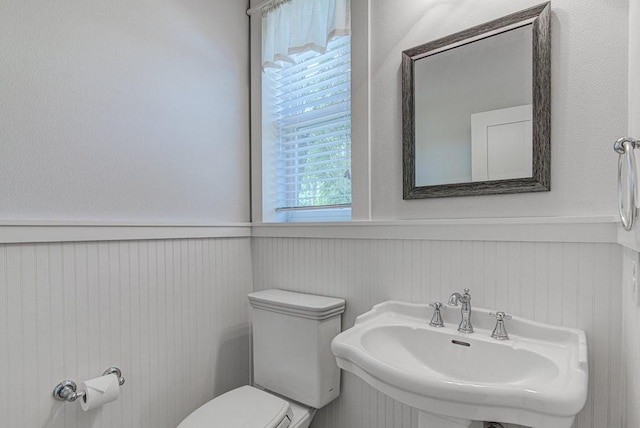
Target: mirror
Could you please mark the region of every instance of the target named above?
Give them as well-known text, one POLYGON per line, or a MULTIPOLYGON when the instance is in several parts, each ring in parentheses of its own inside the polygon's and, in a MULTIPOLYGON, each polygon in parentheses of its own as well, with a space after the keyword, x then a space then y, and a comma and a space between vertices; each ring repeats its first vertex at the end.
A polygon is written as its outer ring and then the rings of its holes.
POLYGON ((402 80, 403 88, 403 127, 404 199, 408 199, 546 191, 550 191, 550 4, 546 3, 408 50, 403 52, 402 80))

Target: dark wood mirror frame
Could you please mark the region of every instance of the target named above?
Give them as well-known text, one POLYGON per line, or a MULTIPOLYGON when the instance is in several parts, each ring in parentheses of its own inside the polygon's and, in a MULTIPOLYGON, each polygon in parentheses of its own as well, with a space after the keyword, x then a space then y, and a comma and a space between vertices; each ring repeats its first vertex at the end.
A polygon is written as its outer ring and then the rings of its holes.
POLYGON ((402 104, 403 126, 403 195, 405 200, 431 198, 550 191, 550 177, 551 67, 550 2, 542 4, 413 48, 406 50, 402 53, 402 104), (415 173, 415 128, 414 69, 416 61, 451 45, 459 46, 470 40, 475 41, 487 36, 499 34, 501 29, 507 30, 519 27, 532 24, 533 40, 533 98, 533 156, 532 177, 525 178, 423 186, 416 186, 415 173))

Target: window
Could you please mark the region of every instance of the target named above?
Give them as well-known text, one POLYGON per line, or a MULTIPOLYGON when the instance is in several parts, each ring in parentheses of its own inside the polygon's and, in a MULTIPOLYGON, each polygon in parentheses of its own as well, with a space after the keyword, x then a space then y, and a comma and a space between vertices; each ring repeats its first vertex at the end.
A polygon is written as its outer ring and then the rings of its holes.
MULTIPOLYGON (((331 37, 324 47, 314 43, 303 43, 306 48, 289 47, 286 55, 274 53, 272 46, 268 46, 270 62, 265 57, 265 49, 263 45, 263 92, 262 96, 263 130, 263 198, 267 199, 271 212, 266 215, 278 221, 314 221, 351 220, 351 40, 348 30, 336 30, 334 21, 322 23, 323 39, 327 38, 326 34, 339 34, 331 37)), ((279 35, 273 36, 272 32, 289 31, 292 25, 282 25, 282 19, 296 20, 296 8, 304 8, 314 0, 295 0, 280 5, 280 9, 288 8, 277 17, 280 21, 268 31, 263 30, 263 37, 275 37, 276 44, 281 42, 279 35)), ((342 22, 349 18, 348 14, 336 12, 342 22)), ((330 2, 323 0, 323 7, 330 2)), ((318 31, 309 31, 317 36, 318 31)))

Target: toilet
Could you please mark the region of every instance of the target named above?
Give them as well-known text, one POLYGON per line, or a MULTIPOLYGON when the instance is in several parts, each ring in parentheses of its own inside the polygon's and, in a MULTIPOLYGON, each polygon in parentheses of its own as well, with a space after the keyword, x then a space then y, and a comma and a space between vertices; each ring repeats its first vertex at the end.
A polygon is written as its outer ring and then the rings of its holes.
POLYGON ((242 386, 217 397, 198 408, 179 424, 177 428, 308 428, 317 410, 322 408, 340 395, 340 372, 330 348, 331 341, 341 330, 341 317, 346 302, 342 299, 272 289, 248 294, 252 308, 253 322, 253 364, 254 386, 242 386))

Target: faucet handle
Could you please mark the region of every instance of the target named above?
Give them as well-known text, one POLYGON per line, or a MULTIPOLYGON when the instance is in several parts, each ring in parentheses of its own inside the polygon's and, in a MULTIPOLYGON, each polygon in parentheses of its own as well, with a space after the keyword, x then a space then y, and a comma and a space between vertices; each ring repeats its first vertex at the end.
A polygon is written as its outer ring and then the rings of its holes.
POLYGON ((469 294, 470 290, 469 288, 464 288, 463 290, 465 294, 469 294))
POLYGON ((512 316, 500 311, 495 313, 491 312, 489 315, 497 319, 496 325, 491 335, 491 337, 497 340, 510 340, 504 324, 504 320, 511 320, 512 316))
POLYGON ((498 318, 496 319, 499 321, 501 321, 505 319, 507 320, 511 320, 513 316, 505 314, 505 312, 500 311, 498 312, 492 312, 488 314, 492 317, 498 318))
POLYGON ((439 328, 444 327, 444 323, 441 314, 441 309, 447 309, 447 306, 439 302, 430 302, 429 304, 434 310, 431 320, 429 324, 433 327, 439 328))

